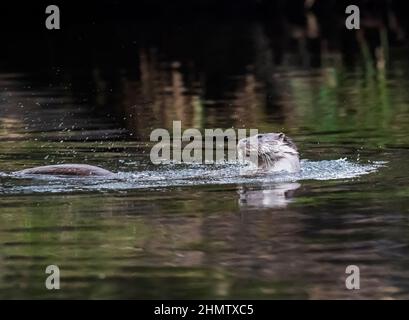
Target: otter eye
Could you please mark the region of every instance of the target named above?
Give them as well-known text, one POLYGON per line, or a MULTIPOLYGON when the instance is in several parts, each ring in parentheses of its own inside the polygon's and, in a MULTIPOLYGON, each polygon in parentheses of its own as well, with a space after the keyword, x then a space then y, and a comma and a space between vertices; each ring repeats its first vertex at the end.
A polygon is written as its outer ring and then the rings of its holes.
POLYGON ((260 140, 262 137, 262 135, 257 135, 258 140, 260 140))

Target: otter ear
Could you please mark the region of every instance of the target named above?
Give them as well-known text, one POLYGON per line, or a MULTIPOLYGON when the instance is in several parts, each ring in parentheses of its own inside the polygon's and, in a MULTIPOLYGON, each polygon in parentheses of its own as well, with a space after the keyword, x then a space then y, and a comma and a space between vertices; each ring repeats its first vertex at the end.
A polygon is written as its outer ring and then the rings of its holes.
POLYGON ((284 141, 285 138, 285 134, 281 132, 278 134, 278 136, 279 140, 284 141))

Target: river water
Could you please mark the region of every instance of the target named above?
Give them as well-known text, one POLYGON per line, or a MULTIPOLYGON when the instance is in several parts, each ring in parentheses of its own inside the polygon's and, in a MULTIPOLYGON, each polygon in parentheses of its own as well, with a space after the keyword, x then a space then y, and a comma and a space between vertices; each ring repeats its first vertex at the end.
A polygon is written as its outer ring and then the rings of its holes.
POLYGON ((132 28, 121 38, 121 30, 104 41, 92 40, 92 32, 84 34, 75 29, 61 41, 71 44, 38 60, 3 66, 0 76, 0 298, 303 298, 314 299, 337 298, 409 298, 409 179, 407 173, 409 169, 409 63, 400 50, 390 51, 391 61, 384 69, 370 66, 358 55, 356 65, 345 65, 338 51, 325 53, 319 66, 306 66, 299 52, 284 52, 278 64, 260 25, 246 26, 218 26, 220 33, 200 34, 199 39, 189 39, 189 31, 172 30, 161 38, 156 33, 150 36, 158 42, 144 42, 143 36, 133 36, 132 28), (285 132, 297 143, 302 159, 302 173, 247 177, 239 175, 240 165, 234 161, 212 165, 169 162, 155 165, 150 162, 150 132, 157 128, 171 129, 173 120, 181 120, 183 128, 257 129, 261 132, 285 132), (118 173, 115 179, 45 177, 21 177, 12 172, 28 167, 59 163, 85 163, 100 166, 118 173), (54 264, 61 270, 61 290, 45 289, 45 267, 54 264), (345 269, 350 264, 360 268, 360 290, 347 290, 345 269))

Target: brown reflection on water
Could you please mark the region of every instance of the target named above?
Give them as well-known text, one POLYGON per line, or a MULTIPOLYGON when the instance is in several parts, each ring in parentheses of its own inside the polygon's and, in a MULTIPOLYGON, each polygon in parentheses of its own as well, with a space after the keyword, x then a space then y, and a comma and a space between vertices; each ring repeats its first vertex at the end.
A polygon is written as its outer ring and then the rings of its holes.
MULTIPOLYGON (((34 182, 1 177, 1 187, 26 186, 26 193, 1 195, 0 224, 0 284, 2 297, 50 297, 43 287, 44 265, 61 264, 65 270, 61 297, 188 298, 407 298, 409 287, 407 279, 408 255, 407 221, 408 203, 407 159, 409 118, 408 107, 408 61, 402 48, 389 52, 395 30, 386 37, 384 24, 364 22, 363 32, 344 34, 336 41, 328 35, 319 15, 307 11, 306 25, 298 25, 282 19, 275 21, 219 21, 213 25, 202 21, 173 25, 138 24, 136 28, 118 24, 115 33, 96 25, 93 36, 80 41, 80 27, 67 31, 64 60, 59 68, 43 73, 24 71, 1 75, 0 134, 0 173, 35 165, 66 162, 84 162, 129 172, 146 170, 149 149, 139 149, 148 139, 153 128, 172 128, 172 120, 181 120, 184 128, 256 128, 262 131, 284 131, 295 138, 303 157, 315 160, 347 158, 354 162, 385 160, 390 162, 380 171, 360 178, 329 181, 302 181, 288 185, 202 185, 125 190, 61 193, 36 193, 30 189, 34 182), (354 263, 361 267, 361 290, 353 293, 345 289, 345 266, 354 263), (119 166, 124 160, 134 160, 131 166, 119 166)), ((46 65, 61 62, 49 59, 45 52, 46 65)))
POLYGON ((151 129, 157 127, 163 127, 168 128, 172 127, 172 121, 180 119, 185 127, 201 127, 201 107, 199 99, 201 87, 195 87, 195 82, 190 82, 188 88, 180 70, 181 66, 180 62, 175 61, 167 63, 159 63, 154 50, 141 50, 139 59, 140 61, 140 71, 141 77, 140 81, 134 82, 125 79, 123 83, 121 103, 122 111, 126 118, 126 126, 136 133, 138 128, 151 129), (145 126, 149 122, 149 127, 145 126))
POLYGON ((96 90, 94 100, 100 103, 102 107, 110 109, 123 125, 137 137, 147 141, 150 131, 157 127, 171 128, 173 120, 181 120, 183 128, 232 127, 258 128, 264 130, 283 130, 290 131, 304 122, 304 117, 318 117, 345 107, 356 108, 355 103, 344 103, 351 96, 340 89, 343 81, 356 82, 356 86, 373 86, 377 81, 382 87, 385 76, 385 68, 394 73, 400 66, 389 60, 389 39, 385 36, 385 24, 363 23, 363 29, 357 32, 342 33, 343 45, 350 46, 344 52, 318 31, 316 18, 307 18, 306 27, 284 23, 284 30, 301 30, 287 33, 285 41, 269 30, 276 26, 267 22, 253 22, 246 24, 246 29, 236 24, 219 26, 219 31, 225 38, 212 37, 212 32, 204 37, 203 33, 209 27, 199 24, 195 26, 199 31, 194 43, 185 43, 181 49, 183 39, 192 37, 189 27, 168 31, 166 42, 156 45, 142 46, 132 50, 134 60, 139 62, 135 70, 123 68, 115 77, 97 69, 93 72, 96 90), (367 79, 347 77, 346 72, 363 73, 367 79), (318 101, 312 99, 316 92, 321 92, 318 101), (352 65, 346 58, 355 57, 352 65))

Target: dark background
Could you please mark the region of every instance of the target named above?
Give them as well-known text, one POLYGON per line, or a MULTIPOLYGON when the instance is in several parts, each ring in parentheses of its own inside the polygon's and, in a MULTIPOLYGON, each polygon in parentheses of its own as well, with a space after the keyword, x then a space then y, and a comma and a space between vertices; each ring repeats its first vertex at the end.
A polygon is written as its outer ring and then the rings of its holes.
MULTIPOLYGON (((345 26, 345 8, 351 3, 347 1, 319 0, 308 2, 300 0, 285 1, 281 0, 248 0, 228 1, 224 0, 132 1, 87 1, 26 1, 4 2, 0 5, 0 35, 2 42, 0 53, 0 69, 4 72, 30 72, 38 77, 37 82, 46 86, 66 86, 68 77, 74 93, 84 92, 85 87, 89 92, 89 100, 94 106, 98 97, 94 78, 96 69, 113 93, 120 87, 123 76, 129 80, 141 80, 141 52, 147 52, 149 57, 155 56, 162 68, 174 68, 171 61, 177 61, 189 92, 195 91, 194 82, 203 79, 205 88, 202 94, 204 99, 218 100, 225 98, 226 92, 238 91, 230 78, 247 72, 248 66, 253 66, 258 79, 268 88, 266 98, 267 110, 279 110, 275 98, 279 92, 273 88, 271 75, 275 69, 287 64, 303 69, 322 67, 322 60, 334 53, 341 55, 344 68, 367 68, 385 60, 388 66, 393 67, 394 58, 376 56, 376 50, 387 52, 394 48, 403 48, 399 55, 406 54, 408 36, 407 1, 390 0, 354 1, 361 11, 361 30, 348 30, 345 26), (47 30, 45 26, 46 15, 45 8, 51 4, 59 5, 61 17, 61 30, 47 30), (308 20, 313 15, 319 29, 316 35, 308 20), (288 54, 294 55, 296 59, 285 61, 288 54), (382 36, 388 39, 382 44, 382 36)), ((100 109, 102 113, 111 113, 114 97, 110 94, 108 99, 100 109)), ((122 119, 124 111, 115 109, 115 114, 122 119)))
MULTIPOLYGON (((356 32, 345 28, 345 8, 351 1, 317 0, 308 9, 302 0, 243 0, 231 1, 223 0, 171 1, 153 0, 133 1, 86 1, 3 1, 0 5, 0 34, 2 41, 0 53, 0 68, 7 70, 49 69, 56 66, 69 66, 86 67, 92 64, 108 70, 111 63, 127 65, 135 63, 135 53, 141 48, 154 47, 169 59, 176 57, 179 61, 192 60, 199 69, 207 69, 209 64, 216 64, 213 60, 209 62, 207 58, 217 49, 217 55, 229 59, 228 67, 222 57, 216 68, 230 68, 221 72, 240 71, 247 62, 252 50, 242 43, 250 24, 255 22, 261 25, 275 54, 273 63, 280 65, 283 52, 297 50, 299 44, 291 37, 291 29, 307 30, 307 13, 311 13, 316 17, 320 30, 319 36, 314 38, 306 38, 306 47, 311 56, 309 66, 320 67, 323 41, 329 50, 340 50, 347 64, 355 64, 355 55, 360 52, 356 32), (47 30, 44 23, 46 18, 45 9, 50 4, 59 5, 61 16, 61 30, 47 30)), ((361 29, 373 52, 380 42, 379 30, 384 28, 388 29, 388 41, 391 46, 406 46, 408 29, 408 2, 396 0, 374 0, 370 1, 353 1, 361 9, 361 29)))

